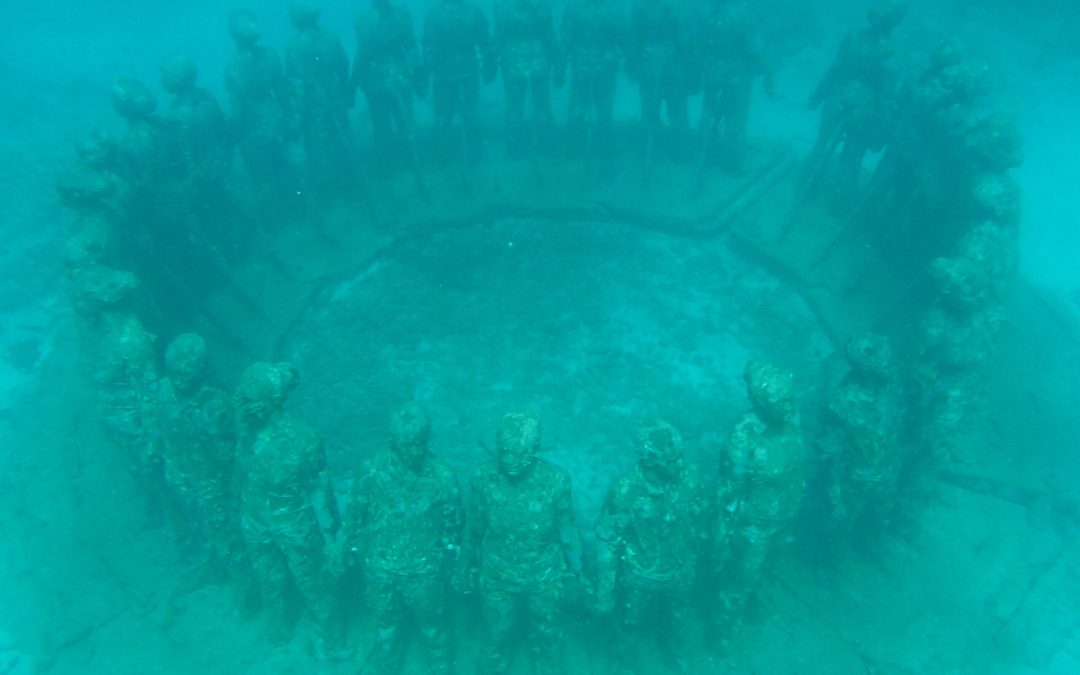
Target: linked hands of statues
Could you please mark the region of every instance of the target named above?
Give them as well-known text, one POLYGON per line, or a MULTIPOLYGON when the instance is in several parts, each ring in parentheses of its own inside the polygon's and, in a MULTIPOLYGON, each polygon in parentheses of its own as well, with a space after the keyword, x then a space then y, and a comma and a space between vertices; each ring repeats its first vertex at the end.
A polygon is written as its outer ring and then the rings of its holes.
POLYGON ((565 573, 564 580, 566 597, 569 604, 587 606, 591 604, 591 600, 595 593, 592 585, 583 572, 579 564, 568 567, 565 573))
POLYGON ((614 593, 612 589, 608 588, 597 592, 594 598, 593 609, 600 616, 608 616, 613 612, 615 603, 614 598, 614 593))
POLYGON ((417 68, 413 73, 412 81, 413 85, 413 92, 420 101, 427 100, 428 92, 431 88, 431 78, 426 68, 417 68))
POLYGON ((488 85, 493 83, 497 74, 498 66, 497 58, 488 58, 483 60, 482 71, 483 84, 488 85))
POLYGON ((344 576, 354 564, 355 557, 358 553, 358 548, 350 544, 344 536, 339 536, 337 539, 330 542, 327 548, 327 568, 332 578, 340 578, 344 576))
POLYGON ((455 591, 466 596, 473 594, 478 589, 478 581, 479 571, 477 566, 472 564, 463 564, 459 566, 457 574, 455 574, 452 580, 452 585, 455 591))

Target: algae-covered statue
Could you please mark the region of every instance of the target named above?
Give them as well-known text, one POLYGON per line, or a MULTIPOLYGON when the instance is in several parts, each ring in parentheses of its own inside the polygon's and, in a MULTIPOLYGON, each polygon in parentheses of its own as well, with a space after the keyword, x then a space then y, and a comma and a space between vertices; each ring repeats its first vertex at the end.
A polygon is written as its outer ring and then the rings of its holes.
POLYGON ((184 223, 192 249, 203 252, 212 251, 228 260, 247 252, 242 236, 250 227, 237 205, 227 183, 232 157, 233 146, 225 114, 214 96, 207 90, 197 85, 197 70, 194 62, 184 56, 168 59, 161 67, 161 85, 173 97, 163 115, 178 172, 182 179, 179 197, 189 215, 184 223))
POLYGON ((274 50, 259 43, 260 33, 255 15, 248 10, 238 9, 231 13, 228 20, 228 29, 237 49, 226 67, 225 87, 228 94, 230 138, 236 143, 259 202, 268 206, 268 213, 274 213, 286 204, 288 198, 296 195, 298 184, 288 157, 288 140, 295 133, 296 122, 284 69, 280 58, 274 50))
POLYGON ((754 19, 745 3, 735 0, 711 0, 701 31, 702 41, 702 86, 704 91, 700 129, 700 144, 701 162, 705 164, 718 149, 722 153, 728 166, 737 170, 741 165, 744 151, 745 134, 750 108, 753 82, 759 76, 764 78, 766 93, 772 94, 772 77, 760 44, 754 19))
MULTIPOLYGON (((628 24, 623 7, 614 0, 571 0, 566 7, 562 22, 560 35, 562 55, 556 67, 561 69, 568 63, 570 70, 570 103, 568 116, 569 150, 572 154, 590 150, 600 156, 610 156, 615 151, 614 142, 613 115, 618 73, 626 48, 628 24)), ((561 79, 561 73, 556 73, 556 79, 561 79)))
POLYGON ((197 68, 189 58, 175 57, 165 62, 161 68, 161 87, 173 97, 164 113, 164 118, 183 166, 182 171, 188 180, 200 184, 222 180, 228 169, 230 150, 225 114, 215 98, 208 90, 197 86, 197 68))
POLYGON ((347 185, 353 174, 349 153, 352 141, 347 111, 355 92, 351 89, 349 59, 338 37, 318 25, 319 11, 308 0, 296 0, 289 5, 289 17, 297 33, 286 49, 285 71, 289 84, 291 102, 304 148, 308 175, 308 188, 317 194, 333 193, 347 185))
POLYGON ((494 7, 493 46, 500 63, 505 95, 507 147, 510 157, 518 157, 550 146, 553 121, 550 99, 553 72, 561 73, 565 71, 558 62, 560 57, 550 0, 496 0, 494 7), (531 102, 531 127, 526 121, 526 98, 531 102))
POLYGON ((347 561, 362 565, 365 590, 375 623, 377 637, 367 662, 378 673, 400 673, 405 650, 403 633, 411 622, 426 641, 429 659, 428 672, 442 674, 451 672, 449 621, 447 617, 447 586, 460 550, 464 515, 458 482, 448 465, 429 451, 430 421, 420 406, 410 404, 395 412, 391 419, 389 450, 364 463, 357 473, 348 504, 340 542, 347 561))
POLYGON ((698 471, 684 460, 681 433, 667 422, 656 421, 641 426, 637 439, 639 460, 628 473, 617 480, 608 493, 597 528, 597 605, 600 612, 616 611, 618 642, 614 647, 617 659, 628 672, 638 672, 641 665, 637 643, 643 635, 661 631, 667 651, 676 665, 681 665, 684 656, 691 588, 706 535, 706 499, 698 480, 698 471))
POLYGON ((493 51, 488 22, 482 11, 468 0, 440 0, 426 13, 422 44, 424 69, 431 79, 431 90, 436 132, 444 157, 453 154, 452 150, 460 148, 464 153, 464 161, 473 161, 479 153, 481 146, 479 115, 478 107, 481 78, 485 84, 493 81, 497 67, 497 59, 493 51), (460 118, 460 143, 456 142, 453 131, 455 118, 460 118))
POLYGON ((234 582, 245 585, 251 582, 239 520, 239 501, 234 470, 237 434, 234 404, 229 394, 207 382, 207 347, 204 339, 195 333, 185 333, 175 338, 167 347, 164 360, 165 372, 159 391, 159 411, 165 478, 174 501, 174 511, 184 532, 205 540, 211 561, 221 566, 234 582))
POLYGON ((763 570, 769 556, 785 539, 801 506, 805 480, 805 455, 799 419, 795 404, 792 375, 770 363, 754 360, 745 367, 744 378, 753 408, 741 416, 731 433, 726 449, 722 456, 716 503, 717 519, 713 536, 713 563, 721 577, 720 610, 732 621, 740 620, 748 601, 761 584, 763 570))
POLYGON ((561 469, 535 456, 541 444, 540 420, 532 413, 515 412, 504 415, 496 434, 496 461, 478 467, 472 478, 472 499, 467 522, 467 544, 463 583, 466 590, 478 590, 489 635, 481 657, 487 673, 508 673, 511 665, 514 628, 520 612, 525 615, 530 632, 529 655, 538 673, 562 672, 562 633, 559 617, 568 583, 580 573, 580 539, 574 524, 569 476, 561 469))
MULTIPOLYGON (((125 194, 126 184, 117 173, 119 148, 118 140, 102 132, 94 132, 80 139, 76 146, 76 162, 73 168, 58 175, 55 184, 57 195, 62 205, 70 210, 80 219, 82 228, 87 228, 115 235, 115 231, 122 221, 126 199, 125 194)), ((76 232, 73 238, 79 237, 80 233, 76 232)), ((98 258, 94 262, 105 262, 98 258)))
POLYGON ((248 367, 243 374, 235 395, 240 437, 236 466, 241 473, 241 525, 269 622, 271 639, 280 642, 289 638, 291 616, 306 611, 313 622, 314 647, 321 656, 329 656, 336 646, 338 623, 326 565, 326 544, 334 537, 338 521, 336 504, 326 470, 326 459, 322 442, 308 425, 285 412, 284 403, 297 383, 297 373, 290 363, 257 363, 248 367), (291 588, 295 588, 301 602, 299 607, 290 606, 291 588))
POLYGON ((133 78, 122 78, 113 85, 112 102, 114 110, 128 125, 117 146, 116 172, 134 190, 144 193, 162 187, 161 180, 177 178, 177 166, 171 161, 173 149, 163 120, 157 113, 157 101, 143 82, 133 78))
POLYGON ((652 161, 657 144, 661 142, 662 123, 661 112, 665 107, 670 133, 670 146, 676 154, 685 149, 689 136, 688 99, 695 85, 691 67, 693 47, 691 19, 687 4, 676 0, 636 0, 631 8, 626 67, 628 74, 640 83, 641 122, 643 126, 646 161, 652 161))
POLYGON ((881 150, 889 141, 889 120, 893 119, 896 95, 900 83, 896 50, 891 35, 906 13, 906 4, 900 0, 883 0, 868 11, 866 26, 844 38, 830 67, 811 95, 808 104, 812 109, 823 108, 816 141, 807 163, 807 178, 810 188, 817 188, 827 167, 835 155, 835 194, 840 200, 850 203, 856 195, 864 158, 868 152, 881 150))
POLYGON ((845 346, 845 355, 850 369, 828 398, 822 434, 818 444, 819 455, 825 469, 825 486, 831 522, 827 525, 832 536, 847 538, 852 534, 883 526, 894 507, 900 473, 908 459, 902 448, 900 437, 904 411, 899 373, 890 341, 881 335, 867 333, 850 339, 845 346))
MULTIPOLYGON (((972 414, 979 404, 982 369, 992 354, 999 329, 1004 317, 999 303, 996 260, 994 256, 977 254, 935 259, 931 265, 931 277, 940 296, 919 326, 916 382, 919 389, 917 404, 922 441, 920 460, 926 463, 922 472, 931 474, 950 462, 967 460, 964 429, 970 424, 972 414)), ((972 244, 966 247, 975 254, 979 249, 972 244)))
POLYGON ((83 320, 90 358, 90 372, 96 389, 99 417, 105 436, 121 450, 126 465, 152 517, 157 518, 163 515, 164 482, 159 427, 156 402, 160 375, 154 336, 148 332, 137 315, 142 288, 133 273, 93 264, 73 271, 71 278, 74 308, 83 320))
POLYGON ((411 161, 413 157, 413 143, 414 125, 413 98, 414 88, 422 83, 422 71, 411 11, 405 6, 385 0, 372 0, 371 9, 358 16, 354 22, 358 48, 353 64, 351 86, 361 89, 366 99, 371 120, 373 143, 378 163, 383 166, 390 166, 396 159, 395 151, 411 161))

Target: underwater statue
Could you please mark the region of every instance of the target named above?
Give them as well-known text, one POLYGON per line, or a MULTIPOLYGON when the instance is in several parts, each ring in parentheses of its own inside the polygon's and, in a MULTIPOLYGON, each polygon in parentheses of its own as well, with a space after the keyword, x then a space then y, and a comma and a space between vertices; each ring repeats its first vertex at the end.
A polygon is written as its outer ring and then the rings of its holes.
POLYGON ((307 613, 313 624, 313 646, 320 657, 330 657, 338 646, 340 624, 327 566, 327 544, 334 539, 338 523, 336 502, 326 469, 326 458, 321 440, 308 425, 285 412, 284 403, 297 384, 297 373, 290 363, 257 363, 246 368, 234 396, 240 432, 235 469, 239 470, 241 526, 255 572, 272 642, 282 643, 290 637, 292 616, 307 613), (298 591, 300 607, 291 607, 292 587, 298 591))
POLYGON ((407 7, 384 0, 372 0, 372 8, 355 19, 357 50, 353 64, 351 86, 361 89, 366 99, 371 120, 373 142, 377 167, 391 167, 401 156, 414 163, 414 128, 413 94, 415 89, 422 85, 422 66, 413 25, 412 14, 407 7))
POLYGON ((631 78, 639 82, 641 119, 643 127, 645 160, 650 163, 654 160, 663 129, 661 113, 665 106, 670 134, 670 147, 677 156, 685 150, 689 137, 688 99, 694 88, 692 30, 690 13, 687 4, 676 0, 635 0, 631 9, 626 61, 626 69, 631 78))
POLYGON ((755 24, 746 5, 738 0, 711 0, 703 26, 699 27, 701 38, 701 62, 703 95, 699 148, 702 166, 714 155, 721 154, 727 166, 737 169, 741 166, 750 107, 753 81, 758 77, 763 77, 767 94, 772 95, 772 78, 759 42, 755 24))
POLYGON ((144 500, 148 515, 155 520, 163 517, 165 505, 162 500, 165 489, 157 401, 160 376, 154 336, 147 331, 138 316, 142 289, 138 279, 130 272, 99 265, 89 265, 72 272, 73 305, 82 320, 90 363, 90 372, 97 394, 98 414, 105 437, 121 451, 127 468, 144 500))
POLYGON ((183 166, 182 171, 186 179, 200 185, 217 182, 224 179, 230 159, 230 147, 225 115, 217 101, 209 91, 196 85, 197 68, 189 58, 177 57, 165 62, 161 68, 161 87, 173 97, 163 116, 183 166))
POLYGON ((512 158, 544 152, 551 146, 553 121, 550 97, 553 73, 562 74, 565 70, 559 62, 560 57, 550 0, 496 0, 494 7, 493 36, 493 47, 500 64, 505 96, 507 152, 512 158), (526 122, 526 100, 531 103, 531 123, 526 122))
POLYGON ((718 484, 712 562, 720 583, 719 610, 723 618, 735 625, 742 620, 749 600, 761 585, 764 568, 769 557, 785 540, 801 506, 804 491, 806 459, 801 428, 794 397, 792 375, 770 363, 755 360, 746 365, 744 377, 752 409, 741 416, 733 429, 722 457, 718 484))
POLYGON ((998 295, 1001 288, 994 275, 1000 271, 997 256, 980 255, 980 248, 970 241, 968 248, 975 254, 935 259, 931 265, 931 278, 939 297, 919 326, 915 374, 918 396, 915 407, 922 441, 918 459, 922 465, 920 479, 930 479, 942 468, 953 462, 972 460, 970 443, 965 443, 971 436, 965 433, 983 402, 981 388, 983 368, 992 354, 1004 315, 998 295))
POLYGON ((245 546, 240 531, 239 498, 234 470, 237 436, 235 410, 231 396, 207 382, 207 347, 204 339, 195 333, 185 333, 175 338, 167 347, 164 360, 165 374, 158 392, 165 479, 174 503, 172 507, 174 526, 179 532, 205 543, 210 561, 220 566, 233 582, 244 588, 252 583, 250 567, 247 563, 245 546))
MULTIPOLYGON (((127 184, 117 173, 119 146, 117 139, 102 132, 93 132, 78 141, 75 148, 76 160, 72 168, 59 174, 56 179, 55 186, 60 203, 72 212, 79 221, 79 229, 73 233, 72 239, 84 238, 84 229, 106 235, 112 241, 97 252, 85 251, 93 258, 92 262, 107 263, 105 249, 115 249, 115 235, 122 226, 127 200, 126 196, 127 184)), ((74 247, 78 242, 68 240, 69 247, 74 247)))
POLYGON ((352 142, 348 113, 354 94, 350 84, 349 59, 338 37, 318 25, 319 10, 305 0, 296 0, 289 5, 289 16, 296 33, 286 50, 285 73, 288 80, 292 109, 296 117, 307 163, 307 186, 316 198, 336 194, 347 186, 354 177, 350 154, 352 142))
MULTIPOLYGON (((561 57, 555 68, 563 68, 568 64, 570 71, 570 100, 568 117, 569 135, 569 152, 573 155, 592 154, 604 157, 611 156, 615 152, 613 118, 618 73, 626 48, 628 21, 622 6, 614 0, 571 0, 566 7, 561 26, 561 57)), ((556 80, 563 78, 562 73, 555 73, 556 80)))
POLYGON ((823 109, 816 142, 807 161, 805 178, 806 190, 818 192, 834 161, 835 168, 832 193, 837 204, 853 205, 857 197, 864 158, 868 153, 882 150, 889 141, 889 124, 895 117, 896 96, 900 83, 897 53, 891 34, 906 14, 906 4, 900 0, 882 0, 869 10, 865 27, 845 37, 826 73, 809 98, 808 105, 811 109, 823 109))
POLYGON ((148 505, 152 511, 160 510, 160 497, 155 494, 163 484, 161 448, 157 438, 158 426, 153 401, 156 395, 157 358, 154 347, 155 337, 147 332, 140 321, 132 314, 123 314, 106 318, 109 326, 101 344, 102 350, 95 375, 106 436, 123 449, 128 460, 129 469, 140 489, 148 494, 148 505))
POLYGON ((643 672, 638 642, 658 631, 670 659, 678 670, 685 670, 686 638, 691 589, 707 533, 707 502, 698 478, 698 470, 684 461, 681 434, 667 422, 657 421, 642 425, 637 437, 638 461, 628 473, 618 479, 609 490, 597 528, 597 608, 602 614, 614 611, 619 640, 613 646, 613 656, 626 672, 643 672))
MULTIPOLYGON (((223 234, 220 227, 213 227, 203 209, 205 193, 193 192, 182 142, 189 139, 174 133, 175 126, 155 112, 157 104, 147 87, 138 80, 125 77, 113 86, 113 107, 127 123, 127 129, 117 145, 115 172, 127 185, 116 238, 124 265, 136 269, 143 283, 170 303, 190 308, 199 302, 197 294, 227 276, 229 265, 213 238, 223 234)), ((219 185, 211 181, 205 184, 219 190, 219 185)))
POLYGON ((424 69, 431 79, 431 91, 439 155, 444 158, 461 152, 466 163, 477 161, 482 145, 478 106, 481 81, 486 84, 494 80, 497 67, 497 57, 492 48, 488 20, 480 9, 468 0, 439 0, 426 14, 422 41, 424 69), (454 119, 459 118, 461 126, 459 136, 455 138, 454 119))
POLYGON ((481 653, 483 672, 493 674, 510 673, 516 624, 522 614, 529 629, 528 656, 537 673, 563 673, 561 612, 568 585, 580 578, 580 539, 574 523, 570 479, 565 471, 535 456, 541 445, 540 420, 532 413, 515 412, 504 415, 496 435, 496 461, 481 466, 473 473, 462 587, 479 594, 489 638, 481 653))
POLYGON ((117 146, 116 173, 143 197, 174 182, 182 175, 179 163, 175 161, 174 148, 164 120, 157 112, 157 101, 145 84, 135 78, 122 78, 113 85, 112 100, 114 110, 128 125, 117 146))
POLYGON ((406 645, 404 632, 412 625, 425 639, 429 657, 427 673, 444 674, 451 672, 450 625, 447 615, 447 588, 460 552, 464 515, 460 489, 451 468, 429 451, 430 421, 422 409, 412 403, 395 412, 391 418, 389 450, 364 463, 358 471, 348 502, 340 541, 347 563, 354 560, 362 569, 366 596, 376 625, 375 643, 366 662, 377 673, 401 673, 406 645))
POLYGON ((1008 172, 1022 163, 1022 142, 1014 119, 987 108, 991 83, 988 65, 969 55, 952 40, 933 49, 926 66, 902 84, 897 94, 886 147, 859 201, 856 220, 865 225, 865 231, 876 239, 876 248, 888 254, 895 264, 921 267, 934 258, 951 254, 970 228, 985 221, 1016 227, 1020 218, 1020 189, 1008 172))
POLYGON ((195 64, 189 58, 177 57, 168 60, 161 66, 161 85, 173 97, 163 115, 171 141, 171 147, 183 179, 179 197, 187 217, 185 225, 194 248, 204 251, 212 250, 224 258, 234 260, 246 253, 247 234, 253 229, 236 202, 227 180, 231 163, 233 146, 224 112, 210 92, 196 85, 197 71, 195 64))
POLYGON ((247 10, 235 10, 229 15, 228 28, 237 50, 226 67, 225 86, 229 99, 229 124, 231 137, 238 146, 241 157, 254 189, 257 203, 265 206, 267 215, 281 217, 282 209, 294 201, 300 186, 288 156, 288 142, 297 132, 297 124, 281 59, 273 49, 259 44, 260 34, 255 15, 247 10))
POLYGON ((895 506, 899 479, 908 459, 901 442, 901 429, 905 411, 899 372, 890 341, 881 335, 869 333, 849 339, 845 346, 845 355, 850 369, 829 396, 821 436, 817 444, 819 457, 824 466, 826 495, 830 520, 826 527, 834 539, 844 539, 843 544, 855 544, 854 534, 864 535, 884 527, 895 506))

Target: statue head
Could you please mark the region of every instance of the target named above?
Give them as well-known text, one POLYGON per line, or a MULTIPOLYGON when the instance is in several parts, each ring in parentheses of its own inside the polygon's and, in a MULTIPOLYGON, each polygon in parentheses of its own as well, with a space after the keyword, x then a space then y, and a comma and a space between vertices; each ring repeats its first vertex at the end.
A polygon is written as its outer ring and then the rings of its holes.
POLYGON ((163 89, 173 95, 189 91, 194 88, 197 77, 197 68, 195 64, 190 58, 177 56, 169 59, 163 63, 160 69, 161 84, 163 89))
POLYGON ((793 420, 795 416, 795 407, 792 374, 779 368, 772 364, 761 360, 751 360, 744 370, 744 379, 750 400, 756 412, 770 425, 783 425, 793 420))
POLYGON ((890 341, 884 336, 873 333, 865 333, 850 338, 845 345, 845 355, 853 370, 860 373, 886 379, 894 374, 895 360, 890 341))
POLYGON ((423 409, 415 403, 410 403, 395 411, 391 417, 390 424, 389 445, 392 452, 407 466, 414 469, 419 467, 423 462, 427 454, 431 428, 430 421, 423 409))
POLYGON ((503 473, 512 478, 516 478, 527 473, 532 466, 541 442, 541 428, 539 418, 532 412, 512 412, 505 414, 496 432, 496 448, 498 464, 503 473))
POLYGON ((298 383, 298 375, 293 365, 289 363, 278 363, 258 362, 248 367, 243 373, 235 395, 235 399, 238 413, 246 422, 256 425, 264 424, 283 409, 284 403, 298 383))
POLYGON ((205 341, 200 335, 193 333, 185 333, 175 338, 166 349, 165 358, 165 369, 174 386, 181 392, 187 392, 193 390, 201 381, 206 371, 207 357, 207 349, 205 341))
POLYGON ((85 316, 94 317, 110 312, 124 312, 134 310, 140 287, 138 278, 131 272, 96 264, 91 264, 75 270, 72 275, 73 303, 76 311, 85 316))
POLYGON ((674 473, 681 461, 683 445, 681 435, 674 426, 664 420, 656 420, 644 424, 639 428, 637 436, 637 448, 642 468, 647 472, 663 476, 668 476, 674 473))
POLYGON ((957 310, 971 310, 985 305, 989 300, 993 287, 993 281, 986 265, 964 256, 951 258, 941 257, 931 262, 931 275, 941 295, 941 300, 944 305, 957 310))
POLYGON ((255 15, 252 11, 245 9, 235 9, 230 13, 228 21, 228 29, 231 36, 238 46, 249 47, 254 45, 258 40, 260 36, 257 19, 255 15))
POLYGON ((129 121, 144 119, 150 116, 156 108, 156 102, 150 90, 139 80, 132 78, 122 78, 115 83, 112 89, 112 104, 114 109, 120 116, 129 121))
POLYGON ((901 22, 907 12, 907 4, 902 0, 881 0, 867 12, 867 22, 873 31, 879 33, 889 33, 901 22))
POLYGON ((316 26, 319 16, 319 10, 313 3, 308 0, 295 0, 289 4, 289 14, 290 20, 294 27, 299 30, 309 29, 316 26))

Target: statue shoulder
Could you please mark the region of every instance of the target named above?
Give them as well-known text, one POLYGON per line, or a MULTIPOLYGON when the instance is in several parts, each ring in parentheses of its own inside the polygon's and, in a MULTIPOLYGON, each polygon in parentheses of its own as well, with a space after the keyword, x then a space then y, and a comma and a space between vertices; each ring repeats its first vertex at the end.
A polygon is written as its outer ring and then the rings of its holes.
POLYGON ((538 473, 537 478, 546 485, 550 486, 553 491, 558 491, 569 490, 571 482, 569 474, 565 469, 547 460, 538 458, 534 470, 538 473))

